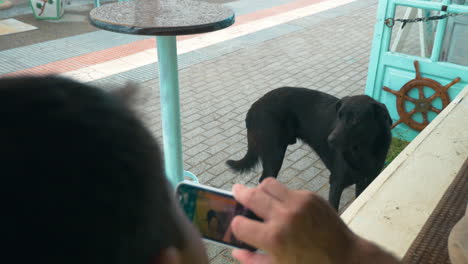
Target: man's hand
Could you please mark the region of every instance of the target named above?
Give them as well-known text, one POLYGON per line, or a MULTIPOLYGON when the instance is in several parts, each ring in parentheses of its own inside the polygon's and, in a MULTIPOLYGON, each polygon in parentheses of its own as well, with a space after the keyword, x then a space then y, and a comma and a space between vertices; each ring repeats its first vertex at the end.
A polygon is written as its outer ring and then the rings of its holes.
POLYGON ((260 222, 236 215, 231 224, 235 237, 266 252, 266 254, 255 253, 244 250, 236 250, 232 252, 233 256, 243 264, 266 263, 288 264, 299 263, 315 264, 356 263, 399 263, 397 262, 376 262, 375 250, 371 251, 373 259, 369 262, 364 261, 366 252, 360 249, 374 248, 369 246, 370 243, 353 234, 327 202, 319 196, 307 191, 290 190, 273 178, 266 178, 258 187, 250 189, 242 185, 233 185, 234 198, 265 220, 260 222))

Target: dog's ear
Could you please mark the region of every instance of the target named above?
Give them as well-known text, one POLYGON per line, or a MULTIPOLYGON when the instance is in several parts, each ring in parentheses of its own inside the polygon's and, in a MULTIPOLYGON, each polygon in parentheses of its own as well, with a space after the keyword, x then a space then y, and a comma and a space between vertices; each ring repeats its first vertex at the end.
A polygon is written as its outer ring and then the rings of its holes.
POLYGON ((348 98, 350 97, 348 96, 346 96, 338 100, 335 104, 335 108, 336 112, 338 112, 342 105, 343 101, 347 99, 348 98))
POLYGON ((340 109, 342 104, 341 100, 338 100, 335 104, 335 109, 338 114, 339 109, 340 109))
POLYGON ((387 108, 386 105, 379 102, 376 102, 374 105, 374 111, 376 118, 381 120, 385 122, 390 126, 392 125, 392 120, 390 116, 387 108))

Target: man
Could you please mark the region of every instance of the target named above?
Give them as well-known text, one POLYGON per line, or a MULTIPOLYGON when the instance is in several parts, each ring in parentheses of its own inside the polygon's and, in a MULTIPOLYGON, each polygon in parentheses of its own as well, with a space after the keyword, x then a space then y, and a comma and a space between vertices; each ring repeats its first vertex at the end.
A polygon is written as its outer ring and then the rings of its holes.
POLYGON ((213 210, 209 210, 207 213, 207 218, 208 232, 208 236, 213 239, 218 240, 222 239, 222 235, 219 231, 219 223, 217 215, 215 211, 213 210))
MULTIPOLYGON (((125 103, 124 93, 109 94, 96 88, 66 79, 48 76, 0 79, 0 145, 2 212, 0 219, 3 259, 16 263, 88 263, 130 263, 134 264, 173 263, 208 263, 200 236, 183 215, 163 174, 160 150, 152 135, 125 103)), ((258 188, 250 189, 238 184, 233 189, 236 199, 265 219, 263 223, 236 216, 232 224, 233 233, 240 239, 265 251, 266 255, 239 250, 232 254, 243 263, 398 263, 393 257, 353 234, 324 200, 309 192, 289 190, 278 182, 272 179, 264 181, 258 188)))

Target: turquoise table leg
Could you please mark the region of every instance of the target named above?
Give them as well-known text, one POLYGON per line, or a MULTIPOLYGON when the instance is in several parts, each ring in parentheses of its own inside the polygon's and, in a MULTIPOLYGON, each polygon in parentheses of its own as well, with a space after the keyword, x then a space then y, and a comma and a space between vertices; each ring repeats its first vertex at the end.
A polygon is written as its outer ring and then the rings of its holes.
POLYGON ((176 38, 175 36, 157 36, 157 47, 159 72, 160 95, 162 127, 164 151, 165 169, 166 175, 174 187, 183 179, 182 149, 181 140, 180 113, 179 98, 178 72, 176 38))
POLYGON ((186 177, 191 178, 193 181, 198 182, 197 178, 191 173, 183 170, 182 151, 180 116, 179 93, 176 36, 157 36, 157 44, 159 73, 161 112, 163 139, 164 150, 165 170, 166 175, 171 183, 174 187, 186 177))

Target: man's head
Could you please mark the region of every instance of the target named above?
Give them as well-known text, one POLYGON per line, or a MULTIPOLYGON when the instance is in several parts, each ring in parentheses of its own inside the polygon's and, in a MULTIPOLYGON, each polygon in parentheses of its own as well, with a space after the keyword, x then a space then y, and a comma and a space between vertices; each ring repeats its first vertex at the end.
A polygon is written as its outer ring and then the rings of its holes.
POLYGON ((218 230, 218 221, 216 213, 214 210, 209 210, 207 214, 207 219, 208 227, 211 232, 217 232, 218 230))
POLYGON ((159 148, 152 135, 119 96, 110 94, 93 87, 62 78, 51 77, 0 78, 0 168, 2 179, 0 190, 3 200, 0 233, 7 246, 7 251, 17 263, 161 263, 182 261, 189 255, 193 263, 204 263, 206 259, 197 234, 182 215, 172 198, 172 192, 163 174, 163 167, 159 148))

